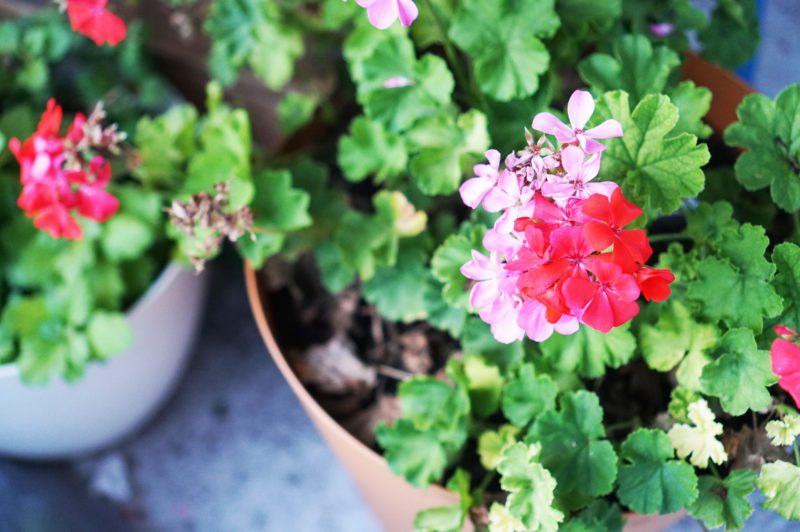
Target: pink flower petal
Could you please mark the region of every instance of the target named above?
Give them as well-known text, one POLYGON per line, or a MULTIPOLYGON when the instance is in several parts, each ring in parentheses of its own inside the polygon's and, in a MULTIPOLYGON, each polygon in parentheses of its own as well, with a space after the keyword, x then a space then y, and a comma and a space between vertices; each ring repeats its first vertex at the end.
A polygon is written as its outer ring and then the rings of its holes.
POLYGON ((410 26, 414 20, 418 17, 419 11, 413 0, 397 0, 400 21, 403 26, 410 26))
POLYGON ((398 6, 396 0, 375 0, 372 4, 367 7, 367 14, 369 22, 375 27, 379 29, 387 29, 398 17, 398 6))
POLYGON ((541 342, 549 338, 554 331, 554 325, 548 322, 546 318, 547 307, 538 301, 533 300, 523 303, 518 316, 517 323, 520 327, 524 329, 526 334, 531 341, 541 342))
POLYGON ((567 106, 568 114, 572 127, 576 129, 583 129, 586 124, 593 113, 595 108, 594 100, 590 92, 578 90, 572 93, 567 106))
POLYGON ((583 146, 587 154, 596 154, 601 152, 607 148, 607 146, 591 138, 589 138, 584 135, 583 134, 584 142, 583 146))
POLYGON ((481 177, 475 177, 465 181, 459 188, 459 193, 464 204, 474 209, 479 205, 489 191, 493 188, 494 184, 488 179, 481 177))
POLYGON ((594 138, 606 138, 619 137, 623 136, 623 129, 621 124, 615 119, 609 119, 596 126, 584 132, 586 136, 594 138))
POLYGON ((548 112, 541 112, 536 115, 533 120, 531 126, 534 129, 545 133, 554 134, 557 129, 571 131, 571 129, 554 115, 548 112))
POLYGON ((561 157, 562 165, 569 176, 579 179, 583 172, 582 172, 586 159, 584 151, 580 148, 576 146, 567 146, 562 150, 561 157))

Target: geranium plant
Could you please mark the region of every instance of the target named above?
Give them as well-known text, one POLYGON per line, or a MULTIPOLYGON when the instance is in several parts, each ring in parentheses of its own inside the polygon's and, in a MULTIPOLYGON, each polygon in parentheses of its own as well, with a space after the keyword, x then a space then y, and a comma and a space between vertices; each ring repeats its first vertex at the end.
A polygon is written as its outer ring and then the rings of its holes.
POLYGON ((748 497, 758 486, 767 498, 762 504, 789 519, 800 519, 795 491, 800 484, 797 444, 797 259, 798 164, 795 134, 797 86, 789 87, 773 101, 763 96, 747 97, 722 142, 703 143, 713 132, 702 120, 714 96, 678 74, 690 31, 696 31, 705 57, 729 67, 743 62, 758 44, 754 1, 720 2, 709 16, 685 1, 655 2, 510 1, 448 0, 271 3, 216 1, 203 24, 212 38, 211 71, 227 84, 245 64, 274 89, 293 77, 292 63, 302 54, 327 57, 339 36, 346 68, 340 85, 328 93, 287 94, 277 111, 291 132, 313 118, 326 135, 291 163, 296 184, 310 195, 311 226, 285 239, 288 256, 310 248, 325 286, 334 293, 353 289, 391 325, 382 330, 443 330, 452 343, 447 360, 419 366, 394 359, 397 367, 415 374, 397 385, 401 417, 378 425, 377 441, 392 469, 420 488, 437 481, 461 495, 461 504, 420 512, 417 530, 460 530, 465 520, 490 531, 621 529, 623 512, 668 513, 684 509, 709 527, 741 528, 753 507, 748 497), (735 38, 747 46, 725 45, 735 38))
POLYGON ((377 439, 392 469, 419 488, 438 481, 461 495, 461 504, 422 512, 415 523, 419 530, 459 530, 466 519, 488 530, 611 530, 622 528, 622 512, 669 513, 684 509, 710 527, 741 528, 753 507, 747 496, 758 486, 768 498, 762 504, 789 519, 800 518, 792 493, 798 482, 796 404, 792 396, 797 363, 794 268, 796 206, 788 189, 798 173, 790 125, 797 119, 792 86, 773 102, 760 95, 747 98, 740 109, 741 121, 724 134, 727 145, 748 147, 734 169, 724 163, 734 153, 717 142, 710 166, 709 127, 701 122, 713 95, 677 75, 689 30, 697 30, 708 58, 729 65, 742 61, 718 46, 723 34, 737 32, 754 47, 751 2, 721 3, 709 18, 684 2, 657 3, 505 2, 357 2, 366 14, 350 4, 324 2, 320 11, 306 11, 304 23, 318 28, 349 27, 342 49, 361 109, 337 144, 337 163, 344 181, 371 186, 344 186, 334 175, 326 186, 320 167, 303 185, 311 195, 312 229, 290 239, 313 249, 325 285, 335 292, 357 279, 361 297, 387 319, 445 330, 460 348, 437 375, 417 374, 398 385, 402 416, 377 428, 377 439), (771 174, 773 196, 749 191, 767 186, 771 174), (769 351, 778 324, 784 337, 769 351), (359 197, 372 194, 372 206, 359 197))
MULTIPOLYGON (((491 531, 620 530, 624 511, 665 514, 684 509, 708 527, 742 528, 754 505, 748 497, 758 486, 767 498, 761 504, 788 519, 800 519, 799 404, 800 193, 797 133, 799 86, 787 87, 775 100, 759 95, 746 97, 721 142, 702 120, 714 95, 680 76, 679 68, 693 30, 707 58, 730 67, 742 62, 758 45, 753 0, 720 1, 709 16, 685 0, 587 2, 583 0, 420 0, 295 1, 215 0, 199 20, 211 40, 209 71, 225 87, 247 67, 272 90, 286 87, 301 56, 337 65, 336 83, 316 83, 306 94, 287 90, 277 110, 282 130, 315 139, 280 157, 252 153, 247 114, 222 105, 220 85, 211 85, 206 119, 186 105, 140 121, 130 139, 141 157, 131 176, 171 194, 172 233, 180 236, 182 249, 199 265, 226 236, 236 235, 243 254, 256 263, 277 252, 294 259, 309 251, 327 291, 353 294, 383 319, 370 323, 376 339, 424 329, 446 352, 431 363, 412 364, 387 347, 363 356, 372 367, 397 366, 381 376, 380 389, 395 388, 402 408, 398 418, 378 425, 376 438, 391 468, 419 488, 438 482, 460 495, 461 504, 421 511, 414 526, 423 531, 459 531, 466 520, 491 531), (397 374, 414 374, 397 384, 397 374)), ((332 327, 347 329, 360 320, 339 319, 332 327)), ((92 171, 93 156, 78 159, 92 171)))
POLYGON ((208 258, 217 252, 222 239, 235 240, 245 234, 252 235, 243 246, 256 265, 281 244, 281 232, 308 224, 303 193, 292 190, 288 175, 277 172, 252 175, 249 120, 246 113, 222 105, 219 86, 209 85, 206 113, 201 115, 192 105, 174 106, 161 115, 175 91, 144 60, 141 25, 126 29, 121 20, 113 26, 99 4, 72 0, 66 4, 69 20, 51 9, 27 17, 0 23, 0 59, 8 75, 0 82, 0 181, 5 199, 0 209, 3 251, 0 260, 0 363, 16 363, 26 384, 44 384, 57 375, 71 380, 80 378, 89 362, 106 360, 127 348, 133 338, 123 312, 146 290, 171 258, 189 263, 198 253, 208 258), (186 235, 169 215, 181 205, 195 202, 197 208, 180 211, 194 226, 186 235), (125 29, 108 38, 109 47, 97 34, 121 27, 125 29), (208 191, 214 194, 213 202, 202 202, 208 191), (265 199, 251 202, 256 189, 265 199), (71 31, 70 26, 93 40, 71 31))

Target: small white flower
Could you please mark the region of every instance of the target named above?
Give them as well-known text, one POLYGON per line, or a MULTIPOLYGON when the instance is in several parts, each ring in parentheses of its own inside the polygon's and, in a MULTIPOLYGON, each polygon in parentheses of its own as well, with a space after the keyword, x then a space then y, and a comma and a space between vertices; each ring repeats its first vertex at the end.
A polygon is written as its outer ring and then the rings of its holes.
POLYGON ((705 400, 701 399, 690 404, 688 408, 688 418, 694 426, 686 424, 676 424, 669 430, 668 435, 679 457, 684 458, 690 455, 690 463, 698 467, 707 468, 709 459, 720 465, 728 459, 723 444, 715 437, 723 432, 722 424, 715 422, 714 416, 705 400))
POLYGON ((781 420, 772 420, 766 424, 766 431, 771 440, 773 445, 779 447, 792 445, 800 434, 800 416, 796 413, 789 413, 781 420))

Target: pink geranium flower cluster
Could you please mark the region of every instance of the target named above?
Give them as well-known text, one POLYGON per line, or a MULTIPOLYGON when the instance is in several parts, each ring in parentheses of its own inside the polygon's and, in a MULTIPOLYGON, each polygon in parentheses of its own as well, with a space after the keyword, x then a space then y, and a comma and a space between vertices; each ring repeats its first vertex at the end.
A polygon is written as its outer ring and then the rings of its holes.
POLYGON ((555 136, 559 144, 557 151, 544 134, 537 141, 527 132, 528 148, 507 157, 501 170, 499 151, 489 150, 486 154, 489 164, 475 165, 475 177, 464 182, 459 189, 463 202, 474 209, 481 204, 486 211, 503 213, 482 240, 490 256, 473 249, 471 260, 462 266, 461 273, 475 282, 470 295, 470 303, 489 324, 496 339, 504 344, 520 340, 526 335, 534 341, 543 341, 554 333, 573 334, 581 323, 603 332, 625 323, 639 312, 637 301, 641 293, 647 300, 662 301, 669 296, 673 273, 644 266, 652 252, 645 231, 625 229, 643 211, 626 200, 614 182, 596 182, 604 146, 597 139, 622 136, 622 126, 612 118, 589 130, 583 129, 594 111, 594 100, 587 91, 575 91, 568 102, 569 126, 550 113, 540 113, 533 119, 532 128, 555 136))
POLYGON ((379 29, 387 29, 399 18, 403 26, 410 26, 414 20, 418 17, 419 11, 413 0, 356 0, 359 6, 366 8, 369 22, 375 27, 379 29))
POLYGON ((17 203, 38 229, 48 232, 53 238, 80 239, 82 235, 81 226, 72 215, 74 211, 83 216, 103 222, 118 211, 119 201, 105 190, 111 180, 111 167, 104 157, 96 153, 98 149, 114 151, 123 137, 114 127, 103 129, 99 123, 104 114, 100 105, 88 118, 79 112, 63 138, 59 133, 62 120, 62 108, 51 98, 34 134, 23 142, 16 138, 9 139, 9 148, 19 162, 21 169, 20 178, 23 188, 17 203))

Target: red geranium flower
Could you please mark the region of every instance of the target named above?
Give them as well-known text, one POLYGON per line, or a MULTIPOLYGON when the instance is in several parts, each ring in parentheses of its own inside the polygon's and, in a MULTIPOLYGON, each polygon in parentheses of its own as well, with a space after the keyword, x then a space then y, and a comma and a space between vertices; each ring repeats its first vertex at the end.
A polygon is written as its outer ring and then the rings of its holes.
POLYGON ((124 22, 117 16, 105 9, 108 0, 67 0, 66 8, 73 31, 83 34, 93 40, 98 46, 102 46, 105 42, 112 46, 116 45, 126 37, 126 27, 124 22))
POLYGON ((633 276, 627 274, 615 263, 602 260, 593 260, 589 269, 596 276, 596 282, 578 277, 571 277, 564 280, 562 291, 566 304, 577 313, 582 322, 599 331, 606 333, 613 327, 621 325, 639 313, 639 308, 635 301, 639 295, 640 291, 633 276))
POLYGON ((9 139, 9 147, 21 166, 20 179, 23 186, 17 203, 38 229, 48 232, 54 238, 79 239, 82 235, 81 225, 72 217, 74 208, 83 216, 103 222, 118 211, 119 201, 105 190, 111 180, 111 166, 101 155, 94 155, 87 163, 86 159, 92 152, 84 152, 75 144, 81 141, 86 118, 79 114, 65 139, 59 136, 63 110, 51 98, 35 133, 23 142, 16 138, 9 139))
POLYGON ((800 407, 800 347, 789 341, 777 337, 773 342, 770 351, 773 373, 779 376, 778 385, 791 395, 799 409, 800 407))
POLYGON ((618 187, 613 193, 610 199, 601 194, 595 194, 589 197, 583 205, 582 213, 594 219, 585 223, 584 232, 587 238, 596 251, 603 251, 613 244, 613 259, 626 273, 633 273, 637 268, 637 264, 644 264, 652 253, 646 234, 643 230, 623 230, 622 228, 639 216, 644 211, 635 205, 627 201, 618 187))

